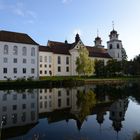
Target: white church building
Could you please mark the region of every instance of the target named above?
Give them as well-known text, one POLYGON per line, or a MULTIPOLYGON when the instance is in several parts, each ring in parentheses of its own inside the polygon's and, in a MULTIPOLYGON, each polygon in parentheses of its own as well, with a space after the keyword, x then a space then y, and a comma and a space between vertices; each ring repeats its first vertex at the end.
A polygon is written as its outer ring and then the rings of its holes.
POLYGON ((24 33, 20 33, 7 31, 0 31, 0 80, 6 80, 9 78, 13 80, 19 78, 24 78, 26 79, 30 77, 37 79, 42 76, 72 76, 77 75, 76 68, 76 63, 75 65, 76 60, 79 55, 78 50, 82 47, 86 47, 89 52, 89 57, 93 60, 104 60, 105 65, 106 64, 108 60, 115 59, 119 61, 123 60, 122 59, 122 44, 121 40, 118 39, 118 32, 113 29, 110 33, 109 38, 110 36, 110 39, 107 43, 107 49, 102 45, 102 41, 100 37, 98 36, 96 37, 94 43, 96 43, 92 46, 88 46, 83 43, 79 35, 80 34, 76 34, 74 43, 68 43, 67 39, 64 42, 52 41, 49 40, 46 46, 42 46, 35 42, 31 37, 24 33))
POLYGON ((118 35, 116 30, 115 32, 114 28, 110 33, 109 38, 110 36, 110 40, 107 43, 107 49, 102 45, 102 41, 100 37, 98 36, 96 37, 94 43, 96 43, 92 46, 90 46, 84 45, 78 33, 77 35, 76 33, 75 42, 71 43, 67 43, 69 42, 66 40, 63 42, 51 41, 49 39, 47 46, 39 46, 39 72, 40 76, 51 76, 49 75, 56 76, 66 76, 73 75, 71 76, 78 75, 78 74, 76 71, 76 60, 79 55, 78 50, 82 47, 86 47, 89 52, 89 57, 93 60, 104 60, 105 65, 106 64, 108 60, 115 59, 118 61, 121 61, 122 59, 122 44, 121 40, 118 40, 118 35))

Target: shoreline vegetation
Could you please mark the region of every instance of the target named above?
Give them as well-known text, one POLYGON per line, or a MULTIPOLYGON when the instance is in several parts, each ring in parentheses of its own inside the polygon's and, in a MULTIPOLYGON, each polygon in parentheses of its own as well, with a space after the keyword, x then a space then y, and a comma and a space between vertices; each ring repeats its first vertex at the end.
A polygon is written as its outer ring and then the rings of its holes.
POLYGON ((23 79, 11 80, 4 81, 0 81, 0 89, 23 88, 37 88, 44 87, 48 88, 55 87, 67 87, 80 86, 86 84, 120 84, 128 82, 140 82, 140 76, 135 76, 119 77, 105 78, 89 77, 67 76, 54 76, 50 77, 40 77, 40 79, 38 80, 26 79, 28 80, 23 79))

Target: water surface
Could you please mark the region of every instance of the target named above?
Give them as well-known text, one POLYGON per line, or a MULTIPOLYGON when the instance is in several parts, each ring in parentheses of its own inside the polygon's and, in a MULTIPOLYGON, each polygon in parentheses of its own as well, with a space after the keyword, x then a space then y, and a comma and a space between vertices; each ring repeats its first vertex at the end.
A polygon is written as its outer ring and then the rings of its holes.
POLYGON ((49 88, 32 89, 4 90, 0 90, 0 115, 1 127, 0 131, 1 139, 12 140, 33 140, 37 139, 42 140, 101 140, 105 139, 110 140, 133 140, 140 135, 140 103, 140 84, 125 84, 123 85, 116 85, 112 86, 102 85, 87 85, 79 87, 69 88, 49 88))

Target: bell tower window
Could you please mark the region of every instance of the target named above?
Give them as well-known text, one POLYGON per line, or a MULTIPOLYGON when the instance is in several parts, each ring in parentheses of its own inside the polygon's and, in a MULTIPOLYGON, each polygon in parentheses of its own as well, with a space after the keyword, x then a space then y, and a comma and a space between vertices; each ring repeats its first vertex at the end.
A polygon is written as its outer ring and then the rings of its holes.
POLYGON ((112 49, 112 44, 111 45, 110 43, 109 48, 112 49))
POLYGON ((118 43, 117 45, 117 49, 121 48, 120 47, 118 43))

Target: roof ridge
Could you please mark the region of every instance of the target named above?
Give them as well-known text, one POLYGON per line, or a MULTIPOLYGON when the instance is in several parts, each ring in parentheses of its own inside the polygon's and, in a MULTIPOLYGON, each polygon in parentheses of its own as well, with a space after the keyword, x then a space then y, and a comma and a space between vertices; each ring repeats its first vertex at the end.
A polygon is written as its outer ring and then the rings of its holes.
POLYGON ((20 34, 29 35, 26 33, 13 31, 1 30, 0 31, 1 32, 6 32, 13 33, 20 34))

